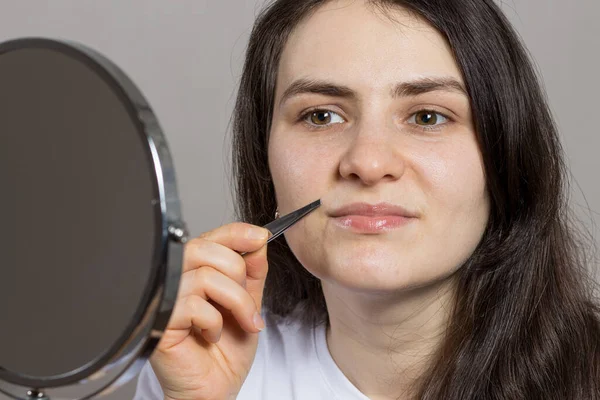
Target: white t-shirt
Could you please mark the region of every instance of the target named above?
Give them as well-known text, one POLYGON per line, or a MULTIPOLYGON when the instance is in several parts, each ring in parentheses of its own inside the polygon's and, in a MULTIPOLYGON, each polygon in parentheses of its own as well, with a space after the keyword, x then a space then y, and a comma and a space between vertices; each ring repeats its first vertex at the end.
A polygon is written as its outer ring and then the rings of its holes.
MULTIPOLYGON (((263 313, 266 327, 260 332, 256 356, 253 364, 236 400, 318 400, 322 399, 357 400, 369 400, 346 377, 337 366, 328 350, 325 333, 325 326, 321 325, 314 329, 295 321, 292 314, 289 318, 284 319, 272 317, 268 314, 263 313)), ((149 363, 145 364, 140 374, 134 400, 163 400, 163 393, 156 377, 149 363)))

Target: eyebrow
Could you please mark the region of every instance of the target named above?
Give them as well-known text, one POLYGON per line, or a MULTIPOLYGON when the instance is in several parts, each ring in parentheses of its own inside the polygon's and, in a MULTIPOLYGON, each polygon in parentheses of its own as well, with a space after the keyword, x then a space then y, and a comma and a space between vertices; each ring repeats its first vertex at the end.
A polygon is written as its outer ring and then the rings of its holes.
MULTIPOLYGON (((456 92, 468 96, 467 92, 463 84, 454 78, 450 77, 427 77, 399 83, 391 90, 392 98, 416 96, 429 92, 438 91, 456 92)), ((334 97, 354 99, 358 97, 356 92, 347 86, 339 85, 330 82, 319 80, 306 79, 302 78, 295 81, 284 91, 279 104, 281 105, 290 98, 301 94, 312 93, 334 97)))
POLYGON ((407 82, 401 83, 395 86, 392 92, 392 97, 402 97, 415 96, 434 91, 439 91, 456 92, 468 96, 467 92, 463 84, 454 78, 450 77, 441 77, 439 78, 423 78, 407 82))

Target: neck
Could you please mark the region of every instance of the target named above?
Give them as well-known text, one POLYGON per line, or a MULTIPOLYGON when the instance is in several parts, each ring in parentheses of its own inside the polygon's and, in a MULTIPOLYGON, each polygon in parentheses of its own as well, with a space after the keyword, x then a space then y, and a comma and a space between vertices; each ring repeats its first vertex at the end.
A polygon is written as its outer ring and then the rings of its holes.
POLYGON ((454 280, 450 278, 433 285, 392 294, 388 293, 361 293, 322 281, 323 289, 329 315, 329 325, 327 331, 327 344, 333 359, 344 374, 360 391, 373 400, 407 398, 414 396, 411 389, 415 382, 430 367, 433 357, 444 337, 451 312, 454 289, 454 280))

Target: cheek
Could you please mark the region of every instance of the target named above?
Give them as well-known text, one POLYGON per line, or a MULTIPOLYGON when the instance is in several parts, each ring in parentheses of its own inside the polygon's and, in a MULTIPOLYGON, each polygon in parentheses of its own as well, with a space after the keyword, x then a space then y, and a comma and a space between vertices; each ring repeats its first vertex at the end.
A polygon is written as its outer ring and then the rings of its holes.
POLYGON ((446 276, 465 263, 480 241, 488 221, 489 206, 482 161, 478 147, 474 140, 464 140, 463 142, 455 141, 447 146, 438 146, 413 165, 419 169, 416 174, 420 180, 418 184, 423 191, 425 202, 423 223, 412 245, 411 261, 423 271, 418 280, 426 280, 436 276, 446 276))
POLYGON ((428 171, 423 173, 428 177, 426 188, 429 192, 425 197, 428 203, 426 211, 427 225, 428 229, 424 233, 424 244, 428 247, 433 258, 445 258, 449 269, 462 265, 480 241, 488 221, 489 213, 489 205, 481 156, 475 141, 467 141, 463 143, 455 143, 449 151, 444 151, 439 154, 435 162, 430 162, 428 171))
POLYGON ((428 208, 437 210, 441 212, 445 211, 449 212, 472 209, 473 205, 485 200, 485 180, 482 161, 478 148, 474 139, 462 142, 455 143, 450 146, 437 148, 429 152, 415 163, 421 171, 417 174, 422 178, 421 186, 424 190, 428 208))
POLYGON ((278 139, 269 144, 269 165, 273 179, 277 200, 284 212, 288 212, 300 207, 322 196, 327 184, 327 178, 330 174, 332 161, 329 153, 317 147, 298 144, 288 140, 278 139))
POLYGON ((423 228, 418 240, 432 259, 445 259, 449 270, 462 264, 475 248, 481 239, 489 217, 489 205, 482 160, 475 138, 472 136, 461 141, 456 140, 446 146, 438 146, 416 164, 422 169, 417 173, 421 180, 419 184, 423 191, 425 202, 423 228))

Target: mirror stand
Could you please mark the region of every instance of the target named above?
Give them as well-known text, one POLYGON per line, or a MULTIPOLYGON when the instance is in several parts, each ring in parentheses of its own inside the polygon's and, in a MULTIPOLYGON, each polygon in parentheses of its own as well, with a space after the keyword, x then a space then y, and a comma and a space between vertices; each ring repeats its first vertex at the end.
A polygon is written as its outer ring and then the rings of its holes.
POLYGON ((26 399, 29 400, 50 400, 50 398, 45 395, 42 391, 39 391, 34 389, 29 391, 28 390, 26 399))
MULTIPOLYGON (((52 400, 47 396, 45 395, 43 391, 35 389, 31 389, 27 391, 26 396, 23 400, 52 400)), ((22 400, 21 399, 21 398, 14 395, 0 388, 0 393, 12 399, 22 400)))

